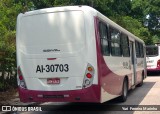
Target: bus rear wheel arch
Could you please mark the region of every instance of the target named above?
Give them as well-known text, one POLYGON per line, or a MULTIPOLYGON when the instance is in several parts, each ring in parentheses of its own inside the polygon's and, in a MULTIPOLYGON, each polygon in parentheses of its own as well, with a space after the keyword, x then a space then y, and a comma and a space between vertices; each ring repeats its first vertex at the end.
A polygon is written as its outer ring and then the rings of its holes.
POLYGON ((128 94, 128 81, 127 77, 125 77, 123 82, 122 93, 120 97, 119 98, 120 102, 125 102, 127 100, 128 94))

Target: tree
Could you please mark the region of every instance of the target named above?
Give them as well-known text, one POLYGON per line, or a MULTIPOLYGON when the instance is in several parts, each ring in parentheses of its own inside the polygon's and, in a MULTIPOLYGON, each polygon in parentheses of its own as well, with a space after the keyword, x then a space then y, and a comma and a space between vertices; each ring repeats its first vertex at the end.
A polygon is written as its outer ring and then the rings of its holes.
POLYGON ((160 39, 160 8, 159 10, 160 6, 160 1, 158 0, 148 0, 150 1, 144 0, 147 1, 147 6, 145 10, 144 9, 145 16, 146 14, 145 21, 145 26, 148 27, 150 34, 151 32, 152 38, 152 40, 153 38, 155 42, 155 38, 158 39, 160 39))
MULTIPOLYGON (((14 1, 8 0, 1 0, 0 5, 0 39, 0 52, 4 54, 1 54, 0 57, 0 71, 2 74, 0 81, 0 88, 6 89, 9 85, 12 86, 12 84, 16 84, 16 82, 9 84, 5 79, 7 78, 3 76, 7 73, 9 77, 10 76, 13 75, 13 72, 16 72, 16 62, 15 45, 16 27, 16 18, 20 11, 22 10, 23 6, 20 5, 22 4, 17 3, 17 5, 14 1)), ((15 79, 16 79, 15 75, 14 78, 15 79)))
POLYGON ((16 28, 16 19, 18 14, 21 13, 32 10, 45 8, 61 6, 72 5, 88 5, 96 9, 103 14, 121 26, 137 36, 145 41, 146 44, 152 44, 160 41, 160 8, 159 10, 160 5, 160 1, 158 0, 1 0, 0 5, 0 59, 0 70, 3 76, 5 72, 10 72, 17 69, 16 68, 15 48, 16 28))

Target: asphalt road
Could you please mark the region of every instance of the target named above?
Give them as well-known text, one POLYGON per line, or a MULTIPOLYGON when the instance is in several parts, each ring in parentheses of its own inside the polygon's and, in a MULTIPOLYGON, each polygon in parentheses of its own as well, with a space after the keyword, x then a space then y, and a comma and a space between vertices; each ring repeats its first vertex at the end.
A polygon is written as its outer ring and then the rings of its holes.
POLYGON ((133 90, 129 91, 128 98, 126 102, 122 103, 119 102, 118 99, 116 99, 106 102, 102 104, 88 103, 49 103, 51 102, 41 104, 43 108, 44 105, 46 110, 47 111, 37 112, 17 112, 17 114, 76 114, 74 113, 79 114, 160 114, 160 74, 155 74, 151 73, 144 81, 144 83, 141 87, 137 87, 133 90), (136 105, 138 107, 133 107, 136 105), (53 111, 48 111, 48 110, 52 110, 53 111))

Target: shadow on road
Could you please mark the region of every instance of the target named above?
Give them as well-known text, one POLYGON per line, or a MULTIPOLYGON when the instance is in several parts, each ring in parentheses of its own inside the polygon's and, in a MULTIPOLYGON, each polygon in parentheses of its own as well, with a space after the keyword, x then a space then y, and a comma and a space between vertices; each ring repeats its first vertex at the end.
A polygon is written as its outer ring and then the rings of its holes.
POLYGON ((158 72, 150 72, 152 71, 149 72, 148 70, 147 75, 148 76, 160 76, 160 72, 156 71, 158 72))

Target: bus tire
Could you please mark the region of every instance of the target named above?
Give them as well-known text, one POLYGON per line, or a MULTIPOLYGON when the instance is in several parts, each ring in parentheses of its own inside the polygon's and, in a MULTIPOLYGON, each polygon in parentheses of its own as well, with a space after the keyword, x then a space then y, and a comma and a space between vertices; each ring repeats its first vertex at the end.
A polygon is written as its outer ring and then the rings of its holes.
POLYGON ((125 102, 127 100, 128 92, 128 83, 126 77, 123 82, 122 95, 118 98, 120 98, 120 102, 125 102))

